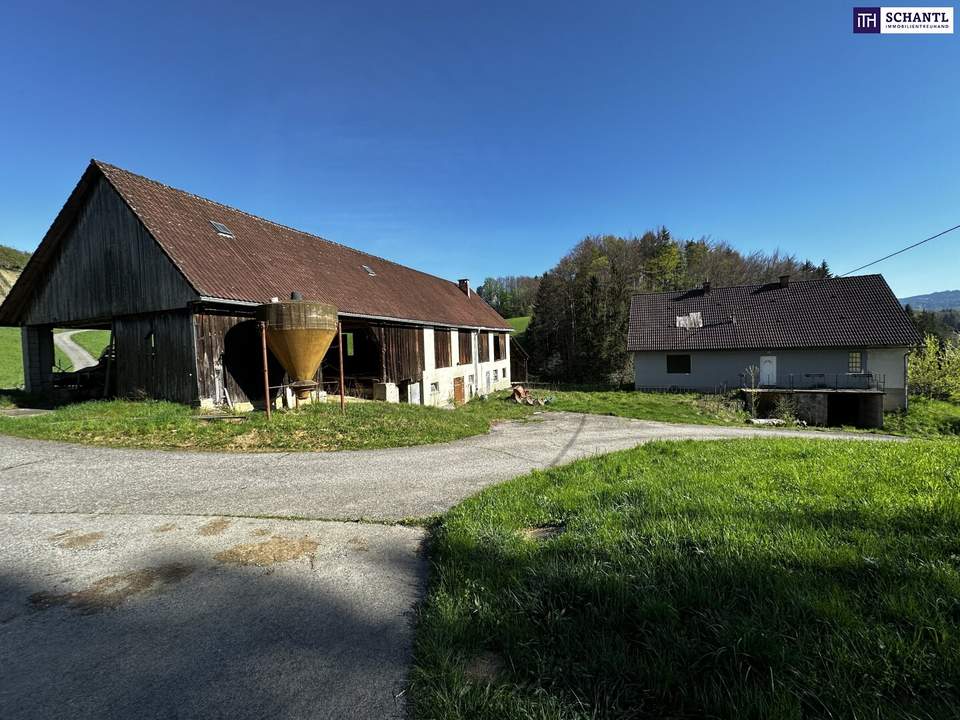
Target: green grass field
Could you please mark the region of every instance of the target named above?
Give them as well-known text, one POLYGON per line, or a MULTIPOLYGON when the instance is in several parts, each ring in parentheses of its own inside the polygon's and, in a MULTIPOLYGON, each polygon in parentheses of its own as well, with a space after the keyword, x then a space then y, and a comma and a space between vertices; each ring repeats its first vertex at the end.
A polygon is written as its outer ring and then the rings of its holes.
MULTIPOLYGON (((20 328, 0 327, 0 389, 16 388, 22 386, 23 382, 20 328)), ((94 358, 98 358, 109 341, 110 334, 108 330, 86 330, 73 335, 74 341, 89 352, 94 358)), ((72 364, 65 354, 55 347, 55 365, 62 371, 72 371, 72 364)))
POLYGON ((742 403, 732 401, 722 396, 706 396, 693 393, 653 393, 628 390, 620 391, 559 391, 535 390, 535 396, 553 399, 547 408, 551 410, 609 415, 665 422, 705 424, 743 424, 748 416, 742 409, 742 403))
POLYGON ((506 321, 513 329, 512 334, 516 335, 523 334, 528 328, 531 318, 530 316, 523 316, 507 319, 506 321))
POLYGON ((658 443, 522 477, 483 492, 452 510, 432 531, 433 570, 428 598, 420 609, 411 693, 414 715, 419 719, 603 718, 956 718, 960 693, 960 443, 943 441, 892 443, 762 439, 745 441, 658 443), (529 530, 547 527, 557 535, 537 538, 529 530))
POLYGON ((95 401, 64 406, 49 414, 27 418, 0 418, 0 433, 24 437, 120 447, 245 451, 280 451, 303 450, 327 451, 390 447, 445 442, 486 432, 494 421, 529 417, 533 409, 507 402, 501 398, 485 400, 475 400, 454 410, 402 404, 368 403, 349 403, 343 416, 338 405, 329 403, 306 406, 298 411, 276 412, 268 423, 263 413, 251 413, 240 423, 197 421, 199 411, 179 404, 153 401, 95 401))
POLYGON ((20 328, 0 327, 0 388, 14 388, 23 385, 23 376, 20 333, 20 328))

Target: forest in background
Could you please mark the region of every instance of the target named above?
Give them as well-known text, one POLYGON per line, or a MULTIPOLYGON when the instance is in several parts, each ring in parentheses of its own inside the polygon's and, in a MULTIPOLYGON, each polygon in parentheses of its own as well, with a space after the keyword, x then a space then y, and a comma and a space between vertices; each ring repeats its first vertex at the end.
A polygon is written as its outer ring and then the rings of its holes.
POLYGON ((530 355, 530 373, 548 381, 584 384, 615 384, 628 381, 632 375, 626 345, 630 298, 633 292, 658 292, 692 288, 709 279, 716 287, 772 281, 786 273, 799 280, 829 277, 831 272, 825 261, 819 264, 778 253, 742 253, 724 242, 675 239, 666 227, 637 236, 589 236, 576 245, 556 266, 540 277, 488 278, 477 291, 503 316, 533 315, 529 326, 520 341, 530 355))

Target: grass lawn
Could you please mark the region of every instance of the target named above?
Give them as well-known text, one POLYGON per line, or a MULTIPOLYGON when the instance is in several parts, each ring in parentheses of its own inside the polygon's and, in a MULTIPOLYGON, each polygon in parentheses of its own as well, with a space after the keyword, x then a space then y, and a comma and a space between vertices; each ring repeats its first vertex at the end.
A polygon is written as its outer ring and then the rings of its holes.
POLYGON ((95 360, 99 360, 100 356, 109 343, 110 339, 110 330, 86 330, 71 336, 75 343, 79 345, 89 353, 95 360))
POLYGON ((252 413, 241 423, 197 421, 197 410, 178 404, 155 401, 95 401, 64 406, 49 414, 26 418, 0 417, 0 434, 118 447, 245 451, 327 451, 406 446, 450 441, 486 432, 492 422, 505 419, 519 419, 530 416, 533 409, 497 399, 473 401, 455 410, 398 404, 372 403, 349 403, 345 415, 340 415, 339 406, 331 403, 306 406, 298 411, 277 412, 269 423, 263 413, 252 413))
POLYGON ((554 401, 545 408, 552 410, 600 414, 666 422, 706 424, 743 424, 748 416, 741 408, 741 403, 729 400, 721 396, 706 396, 693 393, 656 393, 632 391, 557 391, 537 390, 533 393, 538 397, 552 397, 554 401))
POLYGON ((960 404, 924 398, 912 397, 910 401, 908 411, 904 413, 888 413, 885 417, 885 431, 912 436, 960 435, 960 404))
MULTIPOLYGON (((21 328, 0 327, 0 389, 21 387, 24 381, 23 374, 21 348, 21 328)), ((80 332, 73 336, 74 341, 89 352, 94 358, 98 358, 108 343, 110 334, 108 330, 88 330, 80 332)), ((63 371, 72 371, 72 364, 69 359, 62 351, 55 347, 55 361, 56 367, 63 371)))
POLYGON ((506 321, 513 329, 512 334, 517 335, 522 334, 527 330, 532 316, 523 316, 507 319, 506 321))
POLYGON ((420 609, 411 693, 417 718, 740 718, 956 718, 960 690, 960 443, 941 441, 889 443, 764 439, 744 441, 656 443, 520 478, 484 491, 451 511, 432 531, 433 570, 428 598, 420 609), (554 537, 532 538, 527 529, 548 526, 561 530, 554 537))
POLYGON ((23 374, 21 350, 20 328, 0 327, 0 388, 14 388, 23 384, 23 374))

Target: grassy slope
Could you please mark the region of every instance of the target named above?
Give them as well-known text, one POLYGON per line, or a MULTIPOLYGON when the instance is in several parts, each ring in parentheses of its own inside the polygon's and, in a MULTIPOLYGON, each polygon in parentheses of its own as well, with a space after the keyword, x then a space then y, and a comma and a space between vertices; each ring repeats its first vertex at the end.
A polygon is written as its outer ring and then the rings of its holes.
POLYGON ((24 252, 5 245, 0 244, 0 268, 11 270, 21 270, 29 259, 30 253, 24 252))
POLYGON ((747 416, 737 405, 719 396, 703 396, 692 393, 655 393, 631 391, 534 391, 535 396, 553 399, 546 407, 551 410, 590 413, 668 422, 706 424, 742 424, 747 416))
POLYGON ((0 327, 0 388, 14 388, 23 384, 23 376, 20 333, 20 328, 0 327))
POLYGON ((163 402, 96 401, 66 406, 46 415, 28 418, 0 418, 0 433, 28 437, 122 447, 173 448, 244 451, 283 450, 313 450, 326 451, 405 446, 449 441, 486 432, 492 422, 504 419, 520 419, 530 415, 532 409, 492 398, 486 401, 477 400, 455 410, 398 404, 368 403, 349 404, 343 417, 335 404, 306 406, 302 410, 277 413, 269 423, 262 413, 253 413, 242 423, 204 422, 195 419, 196 411, 185 406, 163 402))
POLYGON ((521 317, 511 318, 506 320, 509 325, 513 328, 513 334, 523 334, 529 325, 531 317, 529 316, 525 316, 521 317))
MULTIPOLYGON (((20 328, 0 327, 0 388, 14 388, 23 385, 23 375, 21 349, 20 328)), ((103 330, 90 330, 78 333, 72 338, 97 359, 109 341, 109 331, 103 330)), ((64 371, 72 370, 72 364, 63 352, 55 347, 55 362, 57 367, 64 371)))
POLYGON ((110 341, 110 330, 87 330, 73 335, 73 340, 90 354, 94 359, 98 359, 110 341))
POLYGON ((906 413, 888 413, 885 419, 885 431, 914 436, 960 435, 960 405, 949 402, 924 398, 911 398, 909 408, 906 413))
POLYGON ((956 680, 960 673, 960 442, 921 441, 899 444, 767 439, 713 443, 657 443, 521 478, 490 489, 454 508, 434 531, 432 584, 419 621, 412 693, 417 718, 735 717, 740 718, 860 717, 949 717, 960 703, 956 680), (545 541, 526 539, 518 529, 549 524, 565 527, 564 533, 545 541), (486 658, 487 673, 477 673, 476 657, 486 658), (501 669, 488 683, 490 667, 501 669))

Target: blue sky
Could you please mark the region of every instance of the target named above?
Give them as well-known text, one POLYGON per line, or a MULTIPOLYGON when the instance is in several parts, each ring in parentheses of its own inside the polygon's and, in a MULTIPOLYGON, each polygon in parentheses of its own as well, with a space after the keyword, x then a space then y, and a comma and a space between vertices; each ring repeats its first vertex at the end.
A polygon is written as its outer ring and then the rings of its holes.
MULTIPOLYGON (((829 264, 840 273, 960 222, 960 36, 852 35, 851 2, 748 2, 473 3, 449 2, 184 4, 6 3, 0 30, 0 242, 28 250, 36 246, 91 157, 448 278, 543 273, 587 233, 636 233, 663 224, 679 237, 710 236, 746 251, 778 249, 829 264)), ((958 288, 959 231, 877 266, 899 295, 958 288)))

